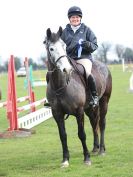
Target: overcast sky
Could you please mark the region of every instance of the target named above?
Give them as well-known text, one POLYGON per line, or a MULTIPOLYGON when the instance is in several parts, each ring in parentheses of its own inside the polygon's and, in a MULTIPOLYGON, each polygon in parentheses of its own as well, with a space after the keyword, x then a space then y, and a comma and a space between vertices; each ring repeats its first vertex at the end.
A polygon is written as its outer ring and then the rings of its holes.
POLYGON ((133 0, 0 0, 0 53, 1 59, 8 58, 12 54, 19 57, 24 57, 26 56, 35 59, 39 57, 44 54, 44 48, 43 43, 44 37, 46 33, 46 29, 50 27, 53 31, 57 31, 60 25, 64 28, 68 21, 67 15, 68 8, 74 5, 81 7, 83 13, 83 17, 82 21, 88 26, 90 27, 97 37, 99 44, 104 41, 108 41, 114 43, 112 44, 119 43, 128 46, 133 47, 133 24, 132 20, 133 16, 133 0))

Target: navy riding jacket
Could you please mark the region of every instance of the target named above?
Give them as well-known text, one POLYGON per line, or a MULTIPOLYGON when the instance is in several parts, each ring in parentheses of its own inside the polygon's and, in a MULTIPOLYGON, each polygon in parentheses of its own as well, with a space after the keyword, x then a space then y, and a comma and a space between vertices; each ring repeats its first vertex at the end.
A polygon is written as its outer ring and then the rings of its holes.
POLYGON ((83 23, 82 23, 78 30, 74 33, 72 29, 70 24, 67 24, 65 29, 64 29, 61 37, 64 42, 65 42, 67 47, 66 46, 67 55, 72 58, 76 59, 85 58, 92 59, 91 53, 95 51, 98 47, 97 43, 97 39, 95 35, 91 30, 89 27, 88 27, 83 23), (82 52, 80 58, 78 58, 78 55, 79 41, 81 38, 82 40, 87 42, 87 46, 89 47, 82 47, 82 52))

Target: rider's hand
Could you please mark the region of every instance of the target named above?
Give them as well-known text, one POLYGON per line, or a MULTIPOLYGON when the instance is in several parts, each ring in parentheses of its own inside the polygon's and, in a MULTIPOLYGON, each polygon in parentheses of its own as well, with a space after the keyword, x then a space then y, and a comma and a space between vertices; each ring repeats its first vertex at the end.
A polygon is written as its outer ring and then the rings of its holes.
POLYGON ((90 47, 90 42, 88 41, 82 41, 81 45, 83 48, 84 49, 89 49, 90 47))

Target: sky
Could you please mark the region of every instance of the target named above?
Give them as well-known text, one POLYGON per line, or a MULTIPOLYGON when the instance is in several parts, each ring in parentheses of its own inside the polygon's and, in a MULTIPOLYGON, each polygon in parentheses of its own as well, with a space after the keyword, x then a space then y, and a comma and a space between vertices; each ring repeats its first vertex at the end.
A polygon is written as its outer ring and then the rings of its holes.
POLYGON ((45 48, 43 44, 43 41, 46 33, 46 29, 50 27, 53 32, 56 32, 61 25, 64 28, 69 21, 67 17, 67 13, 68 9, 72 6, 78 6, 82 9, 83 15, 82 22, 86 24, 89 28, 90 27, 97 37, 99 44, 104 41, 112 42, 110 43, 115 44, 121 44, 125 46, 133 47, 133 25, 132 21, 133 13, 132 7, 133 1, 131 0, 0 0, 0 60, 2 61, 10 57, 11 54, 22 58, 26 57, 33 58, 33 60, 38 60, 39 57, 45 55, 45 48))

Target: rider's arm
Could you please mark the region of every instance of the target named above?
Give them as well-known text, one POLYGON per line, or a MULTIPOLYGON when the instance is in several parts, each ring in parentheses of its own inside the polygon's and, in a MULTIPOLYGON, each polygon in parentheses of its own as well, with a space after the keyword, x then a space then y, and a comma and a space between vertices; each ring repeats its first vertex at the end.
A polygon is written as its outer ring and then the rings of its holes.
POLYGON ((97 39, 95 35, 91 30, 89 27, 87 30, 86 37, 86 41, 83 41, 81 47, 82 45, 83 49, 87 50, 92 53, 93 52, 98 48, 97 41, 97 39))

